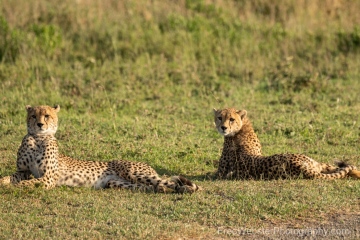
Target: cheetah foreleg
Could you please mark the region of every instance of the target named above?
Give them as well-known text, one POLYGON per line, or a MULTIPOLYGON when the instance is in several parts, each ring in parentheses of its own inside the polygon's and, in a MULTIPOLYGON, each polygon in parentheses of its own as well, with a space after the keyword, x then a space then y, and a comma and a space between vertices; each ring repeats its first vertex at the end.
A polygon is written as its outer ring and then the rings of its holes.
POLYGON ((4 185, 11 184, 17 184, 22 181, 27 180, 30 178, 30 172, 28 171, 18 171, 13 174, 14 175, 4 177, 0 179, 0 184, 4 185))
POLYGON ((11 184, 11 176, 6 176, 2 178, 0 178, 0 185, 7 185, 11 184))
POLYGON ((45 175, 45 176, 38 178, 36 178, 28 180, 24 180, 18 183, 17 185, 20 186, 36 187, 37 186, 44 186, 45 189, 50 189, 55 187, 56 185, 56 178, 45 175))

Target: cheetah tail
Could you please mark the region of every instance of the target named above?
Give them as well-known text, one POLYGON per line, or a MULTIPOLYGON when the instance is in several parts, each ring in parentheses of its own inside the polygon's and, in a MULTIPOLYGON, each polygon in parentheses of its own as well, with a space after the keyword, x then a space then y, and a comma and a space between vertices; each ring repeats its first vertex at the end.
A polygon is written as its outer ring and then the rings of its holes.
POLYGON ((349 176, 356 179, 360 179, 360 171, 358 170, 351 170, 348 174, 349 176))
MULTIPOLYGON (((355 168, 355 169, 350 170, 348 174, 348 176, 349 176, 356 179, 360 179, 360 171, 355 168)), ((346 168, 350 166, 350 165, 343 161, 338 162, 335 164, 337 164, 339 168, 346 168)))
POLYGON ((349 166, 349 164, 345 161, 336 161, 335 164, 340 168, 345 168, 349 166))

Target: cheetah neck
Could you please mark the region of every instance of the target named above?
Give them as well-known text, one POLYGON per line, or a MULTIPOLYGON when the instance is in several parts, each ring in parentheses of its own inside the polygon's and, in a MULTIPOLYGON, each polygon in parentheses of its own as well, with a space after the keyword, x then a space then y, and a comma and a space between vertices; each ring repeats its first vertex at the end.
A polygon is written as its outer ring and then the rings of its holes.
POLYGON ((36 140, 39 141, 47 140, 48 139, 53 139, 51 140, 55 139, 56 140, 55 136, 53 135, 55 134, 29 134, 29 133, 24 137, 31 137, 36 140))
POLYGON ((224 146, 223 151, 236 151, 236 152, 241 154, 242 155, 261 155, 261 145, 259 140, 253 128, 251 123, 247 117, 243 121, 243 125, 240 131, 233 136, 229 137, 224 137, 224 146))

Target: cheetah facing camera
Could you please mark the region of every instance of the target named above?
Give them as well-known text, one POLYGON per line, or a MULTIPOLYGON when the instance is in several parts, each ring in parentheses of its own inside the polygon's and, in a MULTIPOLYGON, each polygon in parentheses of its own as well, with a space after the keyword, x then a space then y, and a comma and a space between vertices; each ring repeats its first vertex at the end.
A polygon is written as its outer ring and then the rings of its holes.
POLYGON ((253 179, 262 179, 266 180, 273 179, 278 179, 297 178, 301 177, 311 179, 333 179, 344 178, 348 176, 360 179, 360 173, 355 166, 348 165, 344 162, 338 163, 337 167, 328 164, 320 163, 302 154, 278 154, 270 156, 262 156, 260 142, 252 127, 250 120, 248 119, 246 110, 237 110, 233 108, 226 108, 228 109, 218 110, 214 109, 215 124, 218 132, 224 136, 224 142, 222 154, 219 163, 217 174, 218 178, 253 179))
POLYGON ((58 122, 57 114, 61 108, 58 105, 54 107, 44 106, 32 107, 26 105, 27 113, 27 125, 28 133, 24 138, 18 151, 17 160, 17 171, 11 176, 5 177, 0 179, 0 183, 5 184, 13 184, 23 186, 33 186, 39 184, 49 189, 59 185, 92 187, 97 189, 104 188, 112 188, 135 189, 146 190, 158 192, 172 192, 183 193, 187 192, 191 193, 201 189, 189 180, 180 176, 175 176, 170 180, 164 180, 159 177, 155 170, 145 163, 120 160, 105 162, 85 161, 77 160, 58 154, 57 140, 54 136, 57 130, 58 122))

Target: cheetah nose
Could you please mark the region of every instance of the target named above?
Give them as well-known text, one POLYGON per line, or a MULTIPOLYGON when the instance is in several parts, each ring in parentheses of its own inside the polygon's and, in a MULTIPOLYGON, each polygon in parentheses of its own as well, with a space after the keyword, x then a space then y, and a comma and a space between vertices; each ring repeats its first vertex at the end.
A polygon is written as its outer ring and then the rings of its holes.
POLYGON ((221 126, 221 129, 224 131, 228 128, 224 126, 221 126))
POLYGON ((42 123, 37 123, 37 126, 41 128, 44 124, 42 123))

